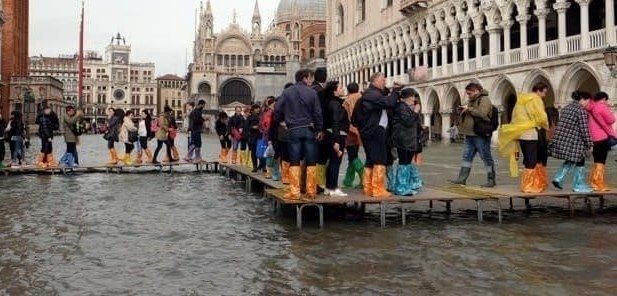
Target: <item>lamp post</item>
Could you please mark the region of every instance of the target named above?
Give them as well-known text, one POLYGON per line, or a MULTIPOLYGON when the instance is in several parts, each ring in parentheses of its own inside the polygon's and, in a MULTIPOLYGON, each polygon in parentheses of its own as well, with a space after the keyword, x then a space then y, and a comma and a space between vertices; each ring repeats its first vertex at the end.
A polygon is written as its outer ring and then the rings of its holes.
POLYGON ((603 52, 605 64, 608 68, 610 72, 611 77, 613 78, 617 78, 617 46, 610 46, 603 52))

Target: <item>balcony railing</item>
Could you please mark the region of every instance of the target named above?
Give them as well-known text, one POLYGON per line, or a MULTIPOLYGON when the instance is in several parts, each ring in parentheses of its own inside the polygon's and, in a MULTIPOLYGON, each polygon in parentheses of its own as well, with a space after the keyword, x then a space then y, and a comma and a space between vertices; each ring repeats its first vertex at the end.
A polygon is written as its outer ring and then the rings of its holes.
POLYGON ((530 46, 527 48, 528 52, 528 59, 538 59, 539 57, 539 44, 535 44, 535 45, 530 46))
POLYGON ((606 29, 603 29, 599 30, 593 31, 589 33, 590 43, 590 48, 593 49, 602 48, 607 46, 606 37, 606 29))
POLYGON ((559 46, 558 48, 559 43, 557 42, 560 40, 553 40, 551 41, 550 41, 545 44, 546 50, 546 57, 553 57, 558 55, 559 53, 559 46))
POLYGON ((510 63, 516 63, 521 61, 521 53, 520 49, 515 49, 510 51, 510 63))
POLYGON ((566 38, 566 45, 567 53, 572 53, 579 52, 581 48, 580 41, 581 38, 580 35, 575 35, 577 36, 571 36, 566 38))

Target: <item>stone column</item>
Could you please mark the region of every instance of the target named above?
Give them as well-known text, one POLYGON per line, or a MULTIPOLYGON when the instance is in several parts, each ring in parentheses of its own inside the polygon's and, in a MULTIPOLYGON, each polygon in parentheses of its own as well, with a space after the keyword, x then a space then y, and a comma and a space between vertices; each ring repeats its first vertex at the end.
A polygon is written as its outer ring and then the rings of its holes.
POLYGON ((581 49, 584 50, 588 49, 590 47, 589 28, 589 4, 591 0, 575 0, 580 5, 581 23, 581 49))
POLYGON ((552 7, 557 11, 558 17, 558 42, 559 54, 563 54, 567 53, 566 32, 566 13, 571 4, 566 0, 558 0, 552 7))
MULTIPOLYGON (((433 45, 431 49, 432 59, 432 65, 430 65, 432 69, 432 73, 433 77, 435 77, 439 76, 436 65, 437 65, 437 58, 438 60, 437 51, 437 45, 433 45)), ((431 76, 430 78, 432 78, 431 76)))
POLYGON ((458 71, 457 67, 458 61, 458 53, 457 46, 459 41, 458 37, 454 37, 450 39, 452 50, 452 64, 453 74, 457 73, 458 71))
POLYGON ((387 62, 386 65, 386 76, 389 78, 393 77, 392 76, 392 71, 391 62, 387 62))
POLYGON ((423 56, 423 65, 427 67, 427 68, 429 67, 428 60, 428 48, 425 47, 422 52, 423 56))
POLYGON ((504 39, 504 64, 509 64, 510 62, 510 49, 511 45, 510 32, 511 26, 513 25, 513 21, 510 19, 508 19, 501 22, 501 25, 503 29, 504 39))
POLYGON ((482 67, 482 50, 481 52, 482 47, 481 43, 481 39, 483 32, 483 30, 479 29, 481 30, 474 30, 473 35, 474 33, 475 39, 475 50, 476 58, 475 56, 476 62, 476 68, 478 69, 482 67))
POLYGON ((441 47, 441 61, 442 67, 441 65, 442 70, 442 74, 443 76, 447 76, 448 75, 447 70, 447 65, 448 55, 447 51, 448 41, 444 39, 443 41, 442 39, 440 43, 441 47))
POLYGON ((527 23, 530 19, 529 15, 523 14, 525 15, 518 15, 516 18, 520 25, 520 57, 522 61, 524 61, 528 59, 527 45, 527 23))
POLYGON ((497 56, 500 51, 500 40, 499 36, 500 26, 497 24, 489 24, 487 30, 488 28, 489 36, 489 52, 490 66, 494 66, 497 65, 497 56))
POLYGON ((608 45, 613 45, 617 42, 617 38, 615 30, 615 25, 614 4, 614 0, 605 0, 605 10, 606 16, 605 14, 606 30, 606 36, 607 40, 606 41, 608 45))
POLYGON ((546 57, 546 18, 548 14, 548 10, 546 8, 542 7, 535 10, 534 13, 538 18, 539 26, 539 57, 541 58, 546 57))
POLYGON ((463 40, 463 52, 464 70, 465 72, 469 71, 469 62, 468 64, 469 58, 469 44, 470 36, 468 33, 464 33, 462 36, 463 40))
POLYGON ((429 111, 429 113, 423 113, 424 121, 424 126, 429 128, 428 129, 429 133, 428 134, 428 140, 429 144, 432 138, 432 132, 431 121, 432 111, 429 111))
POLYGON ((451 113, 443 113, 441 114, 442 120, 442 133, 441 131, 442 137, 442 142, 447 143, 449 143, 449 137, 448 130, 451 124, 451 113))
POLYGON ((412 62, 412 55, 414 55, 413 53, 408 56, 407 57, 407 67, 406 69, 403 64, 403 68, 403 74, 406 74, 408 69, 411 68, 412 62))
POLYGON ((420 51, 416 50, 415 52, 414 50, 414 55, 415 67, 417 67, 421 66, 420 63, 420 51))

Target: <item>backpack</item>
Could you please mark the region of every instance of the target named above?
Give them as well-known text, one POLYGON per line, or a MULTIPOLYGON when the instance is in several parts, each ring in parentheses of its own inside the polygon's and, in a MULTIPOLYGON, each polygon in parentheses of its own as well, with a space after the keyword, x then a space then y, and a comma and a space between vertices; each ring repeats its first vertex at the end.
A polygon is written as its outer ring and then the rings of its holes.
POLYGON ((356 103, 352 112, 351 123, 354 126, 359 129, 362 129, 367 120, 365 112, 362 110, 363 100, 361 97, 356 103))
POLYGON ((499 125, 499 113, 498 108, 491 104, 491 111, 489 114, 489 121, 484 120, 479 118, 474 118, 474 133, 479 136, 483 136, 488 137, 492 136, 492 133, 498 129, 499 125))
POLYGON ((159 125, 158 118, 156 118, 152 120, 150 127, 150 129, 152 133, 156 133, 158 131, 159 127, 159 125))
POLYGON ((71 131, 76 135, 74 136, 79 136, 85 133, 87 129, 86 126, 86 122, 81 119, 75 121, 71 128, 71 131))

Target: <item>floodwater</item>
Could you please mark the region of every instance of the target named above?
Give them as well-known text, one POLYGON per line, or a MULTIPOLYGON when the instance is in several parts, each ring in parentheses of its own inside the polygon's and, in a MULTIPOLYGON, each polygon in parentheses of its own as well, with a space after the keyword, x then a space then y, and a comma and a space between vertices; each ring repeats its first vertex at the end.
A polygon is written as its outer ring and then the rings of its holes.
MULTIPOLYGON (((413 211, 406 227, 391 219, 385 229, 381 229, 374 214, 352 219, 327 218, 325 228, 319 231, 315 221, 307 221, 302 231, 296 230, 294 217, 274 215, 269 202, 258 194, 245 194, 240 184, 216 174, 86 174, 70 176, 22 176, 0 177, 0 295, 614 295, 617 287, 617 202, 608 200, 608 208, 593 216, 579 210, 575 218, 568 218, 563 206, 542 206, 528 214, 521 211, 506 214, 504 224, 500 225, 490 218, 481 225, 474 221, 475 213, 461 209, 451 216, 419 210, 413 211)), ((105 155, 94 151, 105 144, 97 137, 86 137, 80 149, 85 165, 104 161, 105 155)), ((435 148, 434 157, 427 151, 427 179, 436 178, 433 173, 440 165, 432 159, 442 157, 444 149, 454 150, 453 154, 460 155, 460 148, 435 148)), ((206 142, 212 157, 216 155, 216 139, 207 138, 206 142)), ((444 160, 444 167, 453 161, 444 160)))

